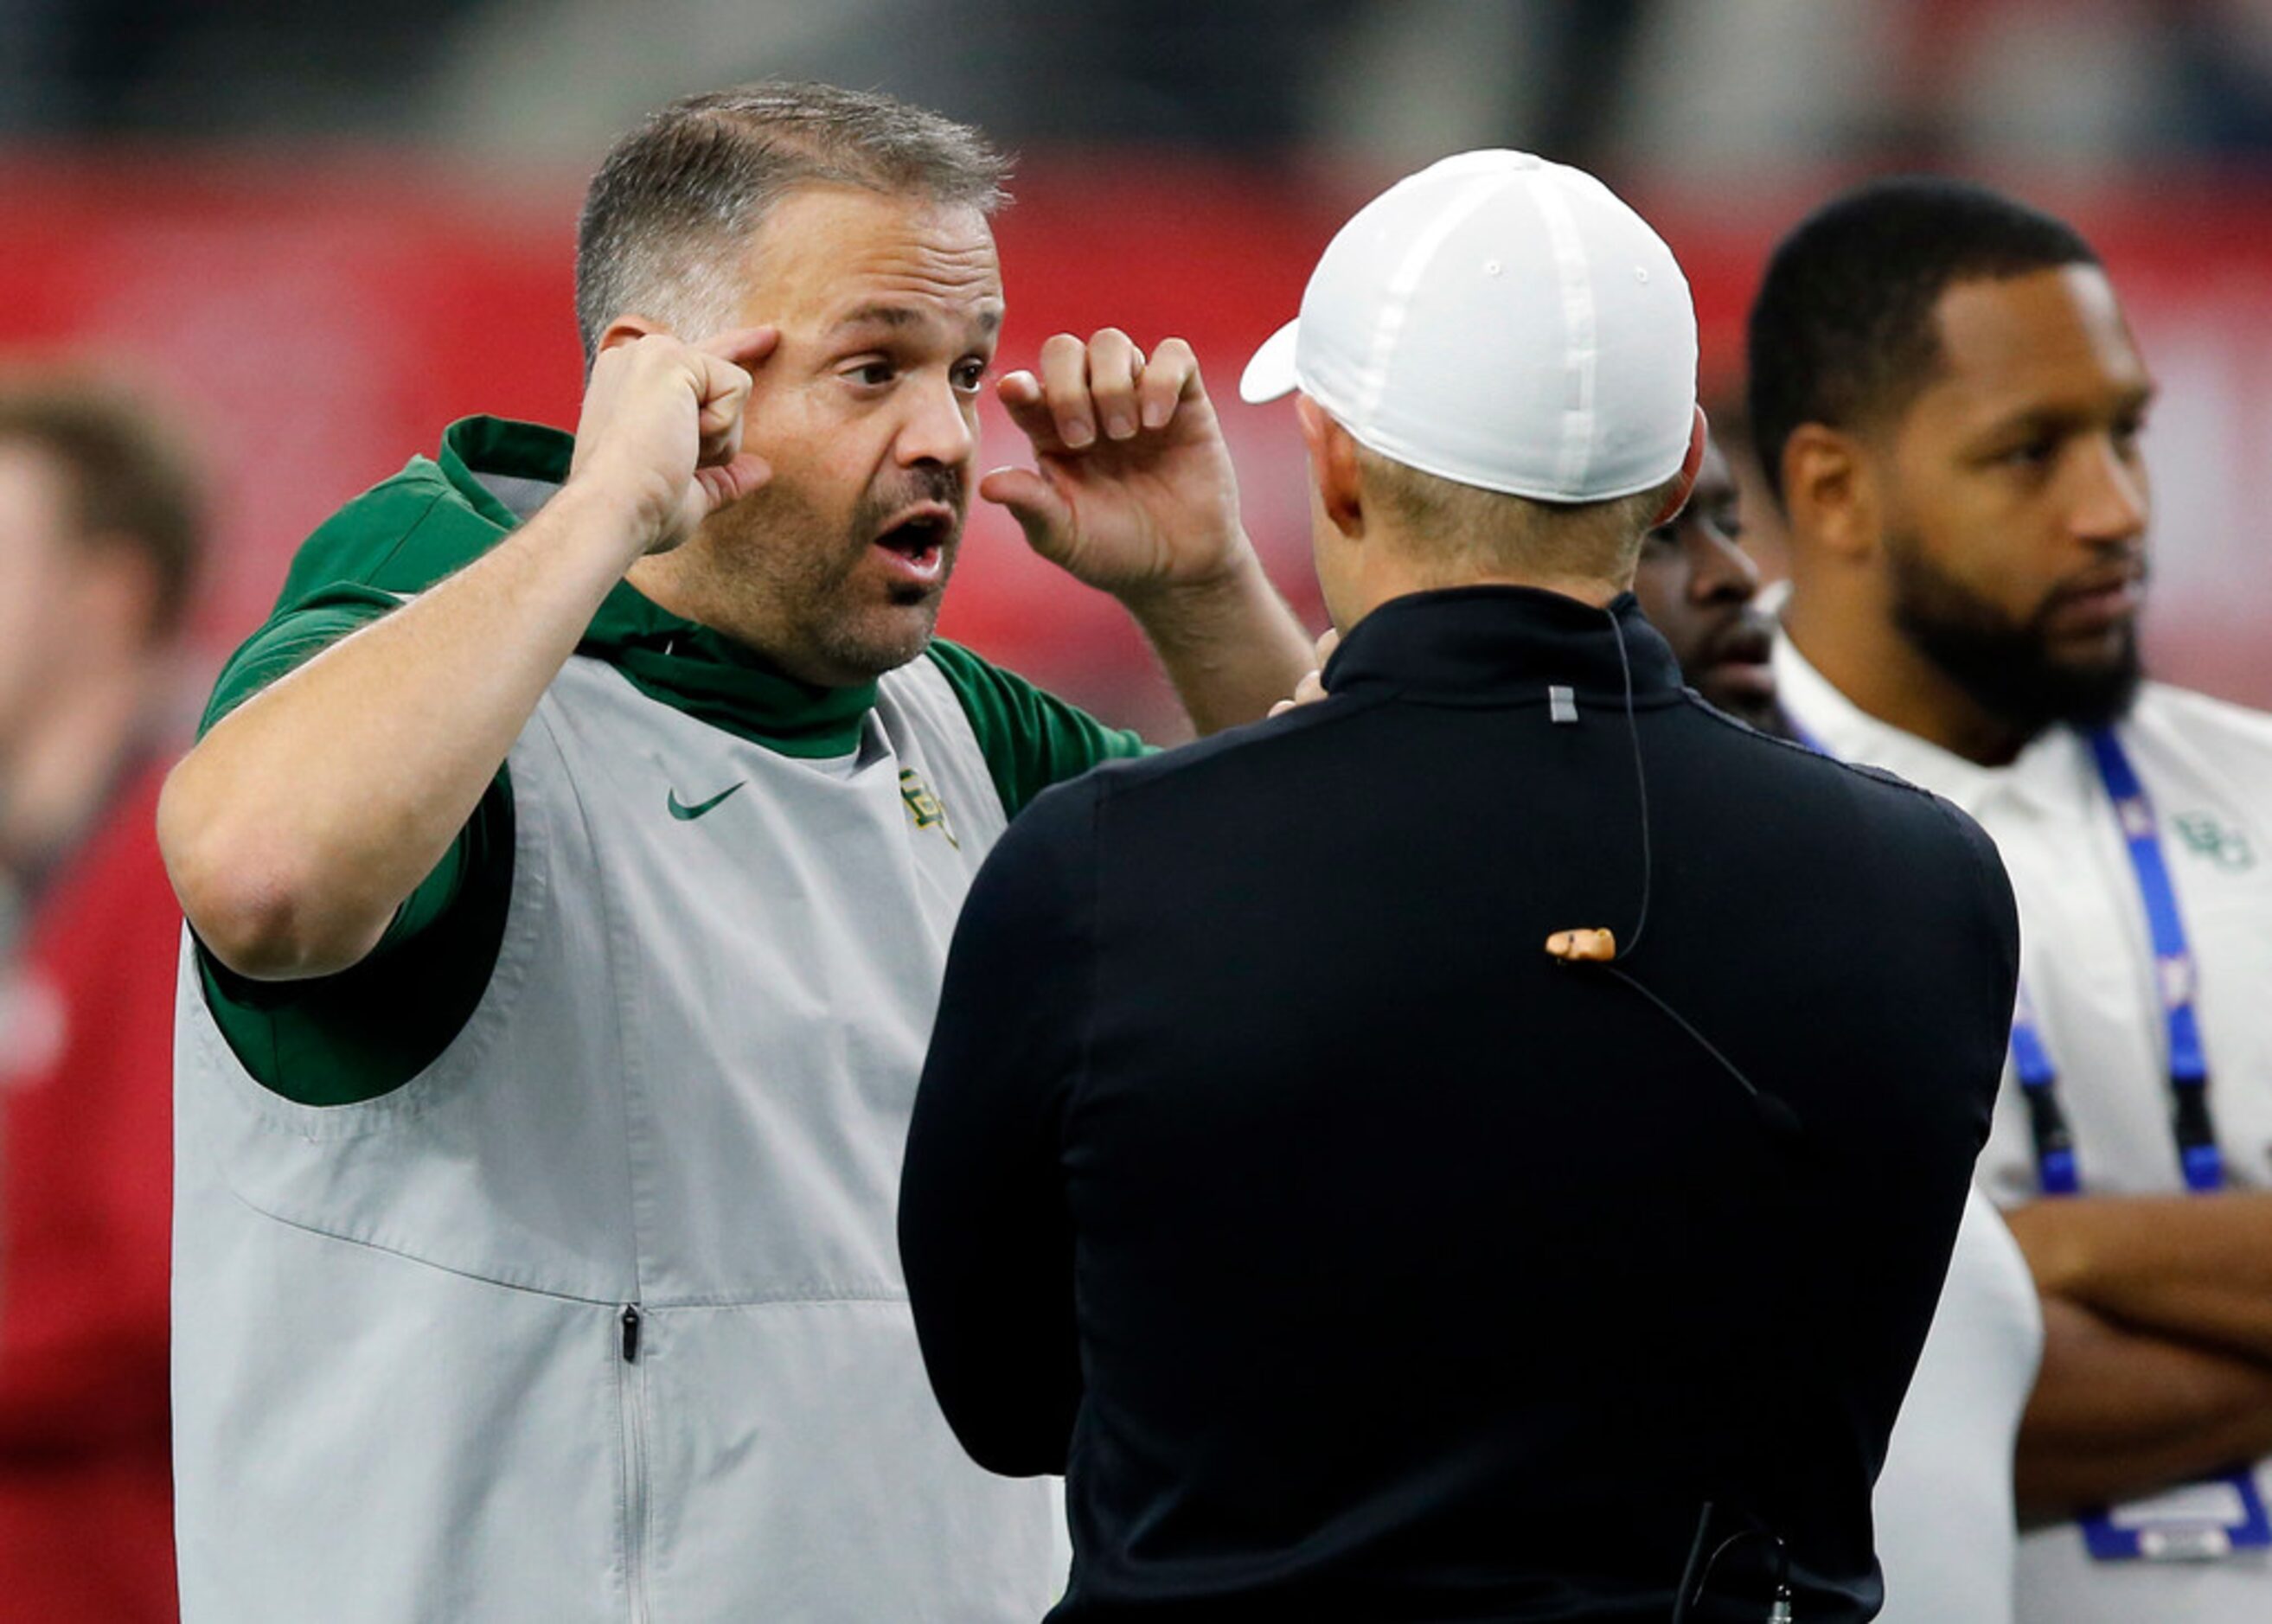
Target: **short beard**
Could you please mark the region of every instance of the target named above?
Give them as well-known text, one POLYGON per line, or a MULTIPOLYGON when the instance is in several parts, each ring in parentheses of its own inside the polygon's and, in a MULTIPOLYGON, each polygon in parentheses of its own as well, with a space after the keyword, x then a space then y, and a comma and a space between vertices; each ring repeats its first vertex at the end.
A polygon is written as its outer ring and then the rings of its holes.
POLYGON ((959 550, 959 533, 935 585, 893 585, 887 606, 854 602, 852 577, 865 560, 870 540, 893 514, 920 500, 943 500, 962 516, 968 497, 960 471, 925 469, 888 492, 863 495, 846 528, 838 529, 793 488, 768 484, 720 517, 706 562, 705 588, 719 629, 792 669, 818 664, 865 679, 878 677, 915 659, 928 646, 959 550))
POLYGON ((1891 570, 1893 621, 1907 639, 1989 715, 2029 740, 2062 723, 2087 730, 2111 723, 2127 714, 2143 674, 2134 623, 2124 629, 2119 649, 2111 660, 2082 667, 2061 662, 2052 654, 2048 622, 2059 602, 2049 596, 2026 621, 2016 620, 1932 563, 1910 535, 1889 535, 1886 544, 1891 570))

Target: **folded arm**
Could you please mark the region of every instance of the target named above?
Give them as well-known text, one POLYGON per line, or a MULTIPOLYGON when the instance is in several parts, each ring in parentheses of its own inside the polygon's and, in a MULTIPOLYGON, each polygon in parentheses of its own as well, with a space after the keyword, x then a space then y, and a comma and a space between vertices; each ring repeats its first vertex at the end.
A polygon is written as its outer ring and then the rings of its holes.
POLYGON ((2023 1518, 2053 1517, 2153 1492, 2209 1471, 2272 1453, 2272 1369, 2249 1360, 2121 1327, 2067 1300, 2047 1294, 2043 1300, 2045 1341, 2041 1370, 2021 1425, 2015 1465, 2015 1491, 2023 1518))
POLYGON ((2272 1365, 2272 1192, 2253 1191, 2200 1196, 2106 1196, 2038 1201, 2006 1215, 2043 1293, 2081 1305, 2114 1322, 2272 1365))

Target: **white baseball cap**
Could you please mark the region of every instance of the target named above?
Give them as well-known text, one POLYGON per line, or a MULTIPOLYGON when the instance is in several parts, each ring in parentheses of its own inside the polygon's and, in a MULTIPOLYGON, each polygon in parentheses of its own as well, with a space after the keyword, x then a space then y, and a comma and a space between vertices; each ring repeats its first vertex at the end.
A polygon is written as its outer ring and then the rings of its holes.
POLYGON ((1244 370, 1239 392, 1249 403, 1274 399, 1299 388, 1367 447, 1396 462, 1464 484, 1544 501, 1583 503, 1640 493, 1679 473, 1692 442, 1698 339, 1689 287, 1669 248, 1642 219, 1592 175, 1524 153, 1484 149, 1448 157, 1401 181, 1360 210, 1332 239, 1308 282, 1297 317, 1265 342, 1244 370))

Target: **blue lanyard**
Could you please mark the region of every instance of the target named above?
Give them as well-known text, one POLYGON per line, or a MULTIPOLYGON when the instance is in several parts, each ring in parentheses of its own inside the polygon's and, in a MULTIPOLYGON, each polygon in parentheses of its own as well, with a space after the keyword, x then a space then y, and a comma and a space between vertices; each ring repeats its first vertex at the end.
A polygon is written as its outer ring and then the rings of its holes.
POLYGON ((2214 1192, 2224 1185, 2223 1170, 2208 1099, 2208 1074, 2194 998, 2198 976, 2165 860, 2155 811, 2113 729, 2107 726, 2087 734, 2100 775, 2116 810, 2147 917, 2165 1021, 2175 1135, 2186 1187, 2196 1193, 2214 1192))
MULTIPOLYGON (((2195 1194, 2222 1189, 2225 1180, 2208 1098, 2208 1074, 2194 999, 2197 976, 2152 807, 2112 726, 2104 726, 2086 734, 2100 778, 2116 812, 2147 919, 2166 1029, 2173 1130, 2186 1186, 2195 1194)), ((2011 1058, 2026 1101, 2042 1193, 2047 1196, 2075 1195, 2081 1189, 2076 1151, 2059 1096, 2057 1069, 2040 1032, 2031 999, 2021 985, 2010 1038, 2011 1058)), ((1791 725, 1798 741, 1820 754, 1832 754, 1793 719, 1791 725)))

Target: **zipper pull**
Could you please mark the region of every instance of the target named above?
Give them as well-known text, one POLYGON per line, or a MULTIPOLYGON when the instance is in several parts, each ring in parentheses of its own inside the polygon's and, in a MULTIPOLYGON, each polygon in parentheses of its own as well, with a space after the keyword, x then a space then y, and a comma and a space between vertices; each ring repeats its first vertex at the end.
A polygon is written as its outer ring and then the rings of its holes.
POLYGON ((626 1363, 636 1362, 639 1350, 641 1317, 636 1305, 626 1304, 623 1308, 621 1317, 622 1337, 622 1357, 626 1363))

